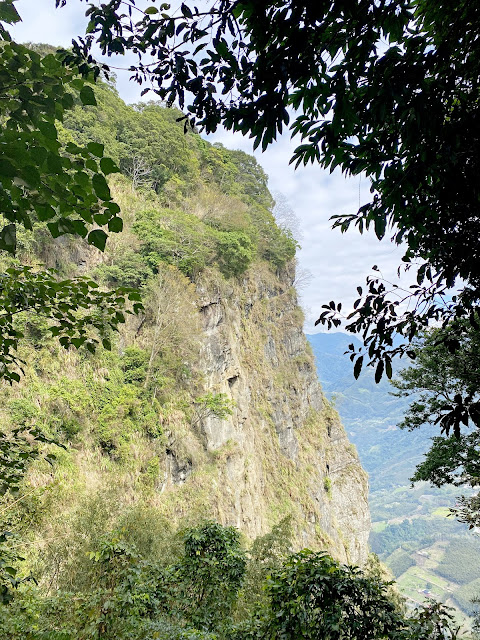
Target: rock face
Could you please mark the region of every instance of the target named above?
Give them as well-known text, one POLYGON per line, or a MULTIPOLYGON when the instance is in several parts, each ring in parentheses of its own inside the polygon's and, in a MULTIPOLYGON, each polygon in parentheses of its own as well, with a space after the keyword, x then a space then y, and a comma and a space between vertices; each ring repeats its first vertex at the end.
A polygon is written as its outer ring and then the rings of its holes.
POLYGON ((370 519, 367 500, 367 477, 360 464, 355 448, 348 440, 337 414, 326 401, 317 378, 312 354, 302 330, 302 315, 292 283, 294 278, 293 268, 276 277, 265 267, 265 271, 252 273, 239 284, 205 280, 198 284, 199 307, 204 329, 201 348, 200 365, 204 378, 205 390, 225 394, 235 403, 233 414, 226 419, 207 417, 189 434, 190 446, 172 429, 171 444, 167 452, 163 492, 174 512, 185 512, 187 502, 192 509, 205 510, 225 524, 237 526, 250 538, 263 534, 284 517, 292 516, 296 546, 327 550, 342 561, 362 565, 366 559, 370 519))

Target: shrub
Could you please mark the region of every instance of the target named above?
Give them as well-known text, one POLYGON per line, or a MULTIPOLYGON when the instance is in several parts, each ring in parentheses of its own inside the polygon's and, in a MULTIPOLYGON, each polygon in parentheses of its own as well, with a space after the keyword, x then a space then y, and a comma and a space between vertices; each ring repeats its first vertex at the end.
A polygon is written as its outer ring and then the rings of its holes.
POLYGON ((219 266, 222 273, 227 277, 234 276, 238 276, 245 272, 255 257, 255 249, 252 241, 247 234, 240 232, 220 232, 217 244, 217 254, 219 266))
POLYGON ((122 367, 124 374, 124 379, 126 383, 140 384, 144 382, 146 377, 149 357, 146 351, 134 346, 125 348, 123 352, 121 360, 122 367))
POLYGON ((145 257, 133 251, 127 251, 115 258, 115 262, 109 265, 103 264, 96 268, 96 272, 100 278, 109 284, 109 286, 122 286, 138 288, 144 285, 153 273, 152 269, 145 257))

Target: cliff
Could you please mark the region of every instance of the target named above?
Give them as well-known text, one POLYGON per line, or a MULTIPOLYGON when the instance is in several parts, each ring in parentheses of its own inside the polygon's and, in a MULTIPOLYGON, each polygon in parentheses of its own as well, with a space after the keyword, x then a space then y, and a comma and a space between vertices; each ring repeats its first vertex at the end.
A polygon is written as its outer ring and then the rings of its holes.
POLYGON ((302 329, 302 316, 293 286, 294 272, 291 264, 277 277, 266 269, 253 270, 237 284, 213 284, 205 278, 197 288, 203 331, 200 360, 205 379, 205 388, 226 394, 234 403, 234 414, 223 420, 212 416, 206 417, 198 427, 194 437, 195 446, 204 453, 203 462, 195 463, 194 447, 189 457, 181 440, 171 433, 166 465, 167 477, 164 487, 175 505, 182 503, 182 494, 189 494, 190 507, 205 508, 223 523, 236 526, 252 539, 265 533, 283 517, 292 514, 297 547, 326 548, 344 562, 363 564, 366 559, 370 520, 367 501, 367 479, 358 459, 355 448, 349 441, 336 413, 325 399, 316 375, 313 358, 302 329), (207 473, 206 458, 214 461, 207 473), (203 502, 207 496, 208 507, 203 502))
POLYGON ((324 398, 315 371, 313 357, 302 330, 303 318, 293 285, 296 242, 288 230, 276 225, 266 175, 252 156, 209 144, 192 131, 185 136, 176 111, 151 103, 129 108, 108 86, 97 86, 97 107, 76 107, 65 121, 64 138, 81 144, 100 140, 125 174, 111 178, 112 195, 122 211, 123 233, 110 236, 105 254, 65 237, 52 241, 43 222, 36 222, 32 233, 18 234, 24 264, 55 266, 63 276, 89 275, 109 290, 121 285, 140 289, 145 310, 130 317, 118 335, 111 335, 112 350, 62 349, 49 330, 46 319, 27 312, 18 318, 24 337, 20 354, 27 365, 20 384, 0 389, 0 419, 3 429, 36 428, 65 447, 43 447, 57 457, 48 464, 42 457, 30 467, 19 497, 5 495, 1 525, 17 534, 26 576, 31 569, 44 588, 83 589, 85 556, 101 546, 105 534, 116 530, 144 556, 174 553, 176 531, 207 517, 239 528, 250 542, 290 516, 295 548, 325 549, 344 562, 364 564, 369 528, 366 476, 335 412, 324 398))

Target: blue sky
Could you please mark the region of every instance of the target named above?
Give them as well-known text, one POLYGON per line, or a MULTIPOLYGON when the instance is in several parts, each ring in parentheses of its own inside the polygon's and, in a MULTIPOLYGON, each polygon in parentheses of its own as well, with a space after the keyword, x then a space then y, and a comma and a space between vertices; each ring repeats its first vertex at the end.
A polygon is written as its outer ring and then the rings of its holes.
MULTIPOLYGON (((312 279, 301 292, 302 303, 306 312, 306 332, 314 332, 313 322, 321 312, 321 305, 333 299, 344 303, 344 308, 350 308, 356 296, 356 286, 364 284, 365 277, 370 274, 372 265, 377 264, 386 278, 392 281, 396 279, 396 272, 403 251, 386 240, 379 242, 372 233, 361 236, 353 230, 345 235, 332 228, 328 218, 332 215, 356 211, 360 203, 366 202, 369 195, 369 183, 365 178, 345 179, 340 172, 329 173, 316 166, 301 167, 295 171, 288 163, 297 143, 285 134, 264 153, 253 153, 267 172, 271 191, 282 193, 300 220, 303 234, 302 248, 298 255, 300 268, 311 272, 312 279)), ((65 8, 55 10, 55 0, 18 0, 16 5, 23 21, 10 30, 17 41, 33 41, 68 46, 74 36, 83 34, 86 24, 84 14, 87 4, 78 0, 68 0, 65 8)), ((208 138, 213 142, 218 141, 230 148, 237 148, 253 154, 251 141, 237 134, 221 131, 208 138)), ((140 100, 140 88, 128 79, 128 73, 118 73, 118 90, 126 103, 140 100)), ((128 66, 129 60, 121 60, 118 66, 128 66)))

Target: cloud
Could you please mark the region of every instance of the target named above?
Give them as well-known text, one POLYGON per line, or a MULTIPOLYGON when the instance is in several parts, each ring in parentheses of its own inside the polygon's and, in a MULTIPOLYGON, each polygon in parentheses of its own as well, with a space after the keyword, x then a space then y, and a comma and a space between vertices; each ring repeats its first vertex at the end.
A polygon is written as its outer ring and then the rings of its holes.
POLYGON ((71 0, 62 8, 56 9, 54 0, 23 0, 16 5, 23 21, 9 28, 10 33, 18 42, 30 42, 43 43, 67 47, 71 44, 72 38, 85 32, 87 21, 84 14, 88 5, 79 3, 78 0, 71 0))

